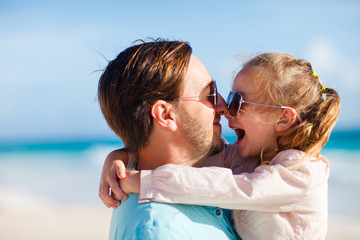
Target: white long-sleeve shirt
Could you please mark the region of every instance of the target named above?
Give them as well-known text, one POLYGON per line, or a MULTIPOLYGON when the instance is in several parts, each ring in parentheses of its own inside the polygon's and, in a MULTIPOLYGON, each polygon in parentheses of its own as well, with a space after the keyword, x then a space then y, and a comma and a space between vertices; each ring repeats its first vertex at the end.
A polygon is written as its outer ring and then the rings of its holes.
POLYGON ((327 228, 327 182, 329 174, 329 165, 327 160, 324 156, 319 160, 313 159, 306 161, 297 168, 293 169, 288 168, 295 165, 305 157, 305 153, 297 150, 290 150, 282 151, 274 157, 269 165, 263 165, 256 167, 257 163, 247 161, 239 157, 237 146, 232 145, 216 156, 212 157, 204 165, 210 165, 230 167, 234 170, 226 168, 212 167, 194 168, 181 165, 165 165, 153 170, 142 170, 141 175, 141 183, 140 202, 149 200, 163 202, 217 206, 223 208, 234 209, 233 213, 234 227, 242 239, 325 239, 327 228))

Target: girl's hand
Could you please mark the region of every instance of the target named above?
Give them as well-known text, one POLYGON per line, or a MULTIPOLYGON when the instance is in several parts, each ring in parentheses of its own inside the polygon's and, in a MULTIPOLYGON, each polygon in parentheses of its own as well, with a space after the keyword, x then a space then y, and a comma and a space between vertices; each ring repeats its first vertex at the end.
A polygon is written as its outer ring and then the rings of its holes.
POLYGON ((115 208, 119 206, 122 199, 127 199, 127 196, 120 188, 118 180, 124 179, 126 176, 126 169, 125 165, 127 164, 128 158, 128 154, 125 148, 124 149, 116 150, 110 153, 106 158, 103 167, 99 187, 99 197, 107 207, 111 207, 115 208))
POLYGON ((126 171, 127 175, 125 179, 123 179, 119 180, 119 183, 123 192, 124 192, 127 194, 135 193, 138 194, 140 193, 140 171, 126 171))

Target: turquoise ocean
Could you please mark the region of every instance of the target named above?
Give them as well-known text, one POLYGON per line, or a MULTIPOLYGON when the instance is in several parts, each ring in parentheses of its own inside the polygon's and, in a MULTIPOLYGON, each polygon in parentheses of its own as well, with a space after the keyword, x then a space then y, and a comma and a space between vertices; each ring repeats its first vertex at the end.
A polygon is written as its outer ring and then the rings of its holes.
MULTIPOLYGON (((120 140, 96 140, 92 139, 80 141, 57 141, 0 143, 0 208, 21 203, 31 207, 35 204, 103 206, 98 197, 98 186, 103 162, 106 156, 110 151, 123 146, 120 140)), ((321 153, 329 158, 331 169, 329 183, 329 214, 360 216, 360 158, 360 130, 356 131, 339 131, 333 132, 328 143, 321 153)), ((231 144, 237 137, 233 134, 223 135, 231 144)))

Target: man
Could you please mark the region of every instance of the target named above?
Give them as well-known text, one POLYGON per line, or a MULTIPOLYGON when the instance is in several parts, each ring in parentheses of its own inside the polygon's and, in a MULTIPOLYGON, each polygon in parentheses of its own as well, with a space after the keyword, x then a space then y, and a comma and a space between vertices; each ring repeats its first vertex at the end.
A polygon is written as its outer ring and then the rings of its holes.
MULTIPOLYGON (((100 79, 98 93, 101 109, 107 122, 111 128, 122 140, 129 153, 137 153, 136 166, 138 170, 152 169, 168 163, 195 166, 199 166, 202 160, 218 152, 224 147, 220 136, 221 132, 220 117, 226 110, 225 101, 217 93, 216 85, 200 60, 193 55, 191 47, 186 42, 168 41, 156 41, 132 46, 121 53, 108 65, 100 79)), ((123 200, 120 206, 114 210, 111 222, 110 239, 235 239, 236 236, 226 215, 221 209, 213 207, 156 203, 157 202, 138 203, 138 195, 130 194, 128 200, 123 200)), ((104 193, 100 192, 100 197, 104 197, 104 193)))

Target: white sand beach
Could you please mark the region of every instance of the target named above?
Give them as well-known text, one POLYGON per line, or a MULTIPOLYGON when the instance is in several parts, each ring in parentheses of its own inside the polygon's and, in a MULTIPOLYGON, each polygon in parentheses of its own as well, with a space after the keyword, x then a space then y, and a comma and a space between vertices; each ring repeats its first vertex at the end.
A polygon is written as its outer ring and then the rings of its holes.
POLYGON ((108 235, 112 210, 99 204, 98 206, 92 205, 58 205, 37 197, 33 195, 0 188, 0 240, 10 239, 13 240, 23 239, 34 240, 51 239, 55 240, 62 239, 85 239, 92 240, 107 239, 108 235))
POLYGON ((92 240, 107 239, 110 225, 111 210, 105 208, 101 209, 97 208, 75 207, 62 207, 64 208, 34 211, 21 212, 1 211, 0 214, 0 239, 7 239, 18 240, 22 239, 35 240, 50 239, 55 240, 66 239, 70 240, 74 239, 83 239, 92 240))
POLYGON ((327 235, 326 240, 359 240, 360 238, 360 216, 355 217, 330 215, 329 218, 328 231, 327 235))

